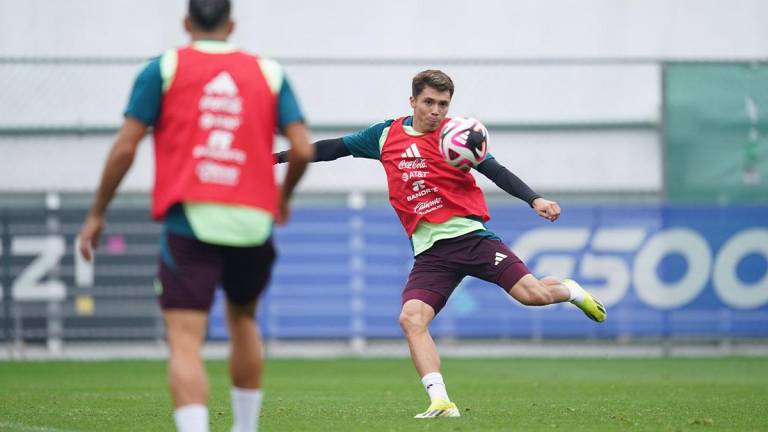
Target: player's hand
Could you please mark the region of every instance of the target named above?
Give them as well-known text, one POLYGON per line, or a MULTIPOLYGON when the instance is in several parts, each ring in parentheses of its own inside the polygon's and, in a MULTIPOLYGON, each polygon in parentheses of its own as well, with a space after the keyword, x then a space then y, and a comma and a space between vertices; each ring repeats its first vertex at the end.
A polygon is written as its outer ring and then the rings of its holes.
POLYGON ((276 187, 279 201, 278 206, 278 211, 276 217, 276 223, 281 225, 285 224, 288 220, 290 216, 290 197, 286 198, 283 193, 283 184, 277 184, 276 187))
POLYGON ((97 249, 100 238, 105 225, 105 220, 103 216, 89 215, 86 219, 78 237, 79 239, 79 251, 82 257, 88 261, 92 261, 93 257, 93 252, 97 249))
POLYGON ((288 220, 290 216, 290 205, 288 200, 281 199, 279 205, 277 217, 277 221, 276 219, 277 224, 281 225, 285 224, 288 220))
POLYGON ((552 222, 556 221, 559 217, 561 212, 560 206, 556 202, 544 199, 545 198, 536 198, 533 202, 533 208, 538 215, 552 222))

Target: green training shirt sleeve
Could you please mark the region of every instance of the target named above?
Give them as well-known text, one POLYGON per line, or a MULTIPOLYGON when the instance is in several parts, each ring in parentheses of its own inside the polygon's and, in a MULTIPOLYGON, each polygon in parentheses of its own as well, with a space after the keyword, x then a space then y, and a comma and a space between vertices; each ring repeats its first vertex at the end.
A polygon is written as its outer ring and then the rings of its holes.
POLYGON ((278 127, 282 130, 291 123, 304 121, 304 117, 299 105, 298 101, 287 77, 284 76, 280 91, 278 95, 278 127))
POLYGON ((148 126, 154 125, 159 117, 163 82, 161 74, 160 61, 160 57, 156 57, 148 61, 135 80, 133 86, 128 103, 124 112, 124 117, 131 117, 136 119, 148 126))
POLYGON ((354 157, 380 160, 381 155, 380 148, 380 141, 383 135, 388 129, 394 120, 388 120, 386 121, 374 124, 367 128, 363 129, 342 137, 344 143, 354 157))

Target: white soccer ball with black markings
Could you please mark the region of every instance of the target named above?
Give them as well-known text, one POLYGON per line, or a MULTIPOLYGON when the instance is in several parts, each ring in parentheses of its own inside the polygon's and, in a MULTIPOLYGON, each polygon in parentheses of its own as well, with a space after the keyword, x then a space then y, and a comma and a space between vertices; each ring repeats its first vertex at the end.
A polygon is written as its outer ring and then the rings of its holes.
POLYGON ((487 154, 488 146, 488 132, 485 126, 477 119, 465 117, 453 117, 442 128, 440 134, 440 152, 448 163, 464 171, 476 166, 483 161, 487 154))

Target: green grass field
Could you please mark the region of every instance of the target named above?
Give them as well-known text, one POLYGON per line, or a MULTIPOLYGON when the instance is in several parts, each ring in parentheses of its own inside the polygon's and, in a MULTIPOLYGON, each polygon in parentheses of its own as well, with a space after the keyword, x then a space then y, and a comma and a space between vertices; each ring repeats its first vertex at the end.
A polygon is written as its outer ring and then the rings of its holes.
MULTIPOLYGON (((443 370, 450 395, 463 413, 460 419, 417 420, 410 417, 426 408, 429 402, 408 359, 268 360, 265 381, 265 400, 261 423, 261 431, 669 431, 768 431, 768 360, 764 358, 676 359, 444 359, 443 370)), ((0 431, 164 431, 173 429, 170 405, 165 384, 165 363, 158 361, 127 361, 117 362, 0 362, 0 431)), ((211 388, 211 431, 228 431, 231 424, 225 361, 208 362, 211 388)))

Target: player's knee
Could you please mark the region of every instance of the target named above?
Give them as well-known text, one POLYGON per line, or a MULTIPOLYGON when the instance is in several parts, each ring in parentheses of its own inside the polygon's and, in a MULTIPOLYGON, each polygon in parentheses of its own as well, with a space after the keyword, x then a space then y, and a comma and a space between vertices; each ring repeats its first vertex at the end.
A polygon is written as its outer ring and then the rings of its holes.
POLYGON ((415 332, 422 331, 427 328, 427 321, 425 317, 421 314, 417 312, 412 312, 402 311, 399 318, 400 325, 404 332, 407 334, 415 332))
POLYGON ((168 370, 171 381, 179 383, 193 382, 199 380, 201 374, 204 374, 204 370, 202 364, 202 359, 199 353, 191 352, 186 352, 182 353, 172 353, 169 359, 169 370, 168 370))

